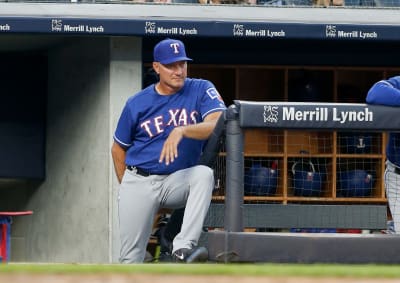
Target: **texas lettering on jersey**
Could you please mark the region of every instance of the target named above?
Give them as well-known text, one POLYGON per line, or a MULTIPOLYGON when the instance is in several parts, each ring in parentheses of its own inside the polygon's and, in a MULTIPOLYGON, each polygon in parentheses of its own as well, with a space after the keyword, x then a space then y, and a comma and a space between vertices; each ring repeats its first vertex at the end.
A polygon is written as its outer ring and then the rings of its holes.
POLYGON ((184 108, 182 109, 170 109, 168 112, 169 116, 160 115, 153 118, 145 121, 140 124, 140 127, 148 134, 150 138, 163 132, 166 127, 173 125, 174 127, 181 126, 185 126, 191 124, 197 124, 197 118, 200 114, 196 111, 189 112, 184 108))
POLYGON ((126 156, 125 161, 127 165, 136 166, 146 171, 155 174, 168 174, 177 170, 187 168, 196 164, 206 141, 197 139, 183 138, 178 145, 178 152, 179 157, 174 160, 174 162, 167 165, 159 162, 159 155, 168 136, 175 127, 201 123, 208 114, 218 111, 225 111, 226 107, 220 95, 213 84, 207 80, 186 78, 184 87, 180 91, 173 95, 167 96, 159 95, 155 90, 154 85, 149 86, 133 96, 129 98, 120 116, 114 136, 114 140, 126 149, 126 156))

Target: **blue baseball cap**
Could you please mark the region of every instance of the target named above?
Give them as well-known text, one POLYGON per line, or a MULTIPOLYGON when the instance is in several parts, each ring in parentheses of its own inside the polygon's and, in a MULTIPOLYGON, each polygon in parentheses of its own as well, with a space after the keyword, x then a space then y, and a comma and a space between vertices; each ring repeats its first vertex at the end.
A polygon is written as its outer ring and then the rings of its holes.
POLYGON ((155 62, 159 62, 162 64, 168 64, 180 61, 192 61, 192 59, 187 57, 186 54, 185 47, 182 41, 178 40, 172 39, 167 38, 167 39, 160 41, 154 48, 153 56, 155 62))

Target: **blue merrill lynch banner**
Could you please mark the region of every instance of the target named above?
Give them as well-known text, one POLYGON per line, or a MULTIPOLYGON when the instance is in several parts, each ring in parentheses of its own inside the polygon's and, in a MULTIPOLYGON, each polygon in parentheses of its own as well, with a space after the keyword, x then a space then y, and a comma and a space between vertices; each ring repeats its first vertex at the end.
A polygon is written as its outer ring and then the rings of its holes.
POLYGON ((260 102, 242 101, 238 100, 234 102, 239 111, 240 127, 252 127, 278 128, 285 129, 332 129, 367 130, 375 130, 380 131, 385 130, 389 130, 393 131, 400 130, 400 123, 399 108, 383 106, 363 104, 343 103, 320 103, 286 102, 260 102))
POLYGON ((129 19, 109 18, 82 18, 48 17, 0 17, 0 33, 36 33, 98 35, 128 35, 151 36, 215 37, 255 38, 272 39, 296 38, 348 40, 374 41, 385 40, 398 40, 399 26, 381 25, 329 24, 254 22, 217 21, 212 19, 199 21, 181 20, 160 20, 149 17, 140 19, 136 18, 129 19))

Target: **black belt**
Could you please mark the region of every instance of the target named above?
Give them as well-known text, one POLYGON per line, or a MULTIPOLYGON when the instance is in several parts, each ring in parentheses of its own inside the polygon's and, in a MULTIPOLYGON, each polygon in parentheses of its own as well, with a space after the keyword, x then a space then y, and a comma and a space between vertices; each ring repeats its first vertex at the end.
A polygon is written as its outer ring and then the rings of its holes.
POLYGON ((135 173, 142 176, 147 177, 151 175, 152 175, 152 174, 144 170, 134 166, 128 165, 126 168, 131 171, 136 171, 135 173))
POLYGON ((400 175, 400 168, 396 167, 394 167, 394 173, 395 173, 400 175))

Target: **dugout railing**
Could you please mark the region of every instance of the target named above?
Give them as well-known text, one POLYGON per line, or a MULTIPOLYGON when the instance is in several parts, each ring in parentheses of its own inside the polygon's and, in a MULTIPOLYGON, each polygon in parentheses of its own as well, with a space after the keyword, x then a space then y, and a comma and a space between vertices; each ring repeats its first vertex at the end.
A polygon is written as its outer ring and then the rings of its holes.
POLYGON ((276 232, 245 232, 246 227, 262 228, 353 228, 377 230, 386 228, 387 212, 386 203, 337 203, 333 202, 329 203, 276 203, 272 202, 256 203, 244 203, 244 188, 245 171, 244 164, 244 129, 254 128, 293 130, 344 131, 366 131, 371 132, 398 131, 400 124, 398 108, 363 104, 325 103, 255 102, 247 101, 235 101, 234 105, 230 106, 225 115, 226 123, 225 160, 226 171, 224 203, 212 203, 204 226, 224 228, 215 230, 210 229, 207 236, 210 260, 222 261, 259 262, 349 262, 353 263, 376 262, 400 262, 400 236, 384 234, 292 233, 276 232))

